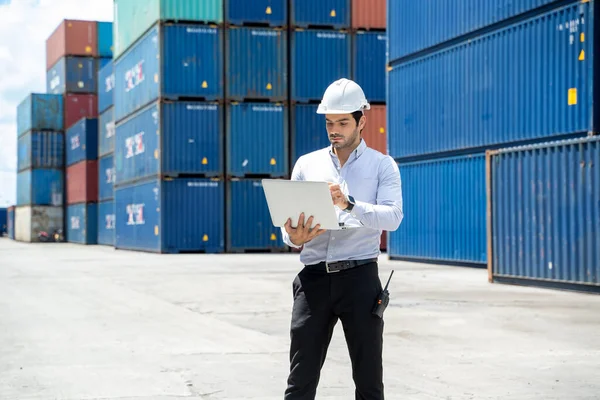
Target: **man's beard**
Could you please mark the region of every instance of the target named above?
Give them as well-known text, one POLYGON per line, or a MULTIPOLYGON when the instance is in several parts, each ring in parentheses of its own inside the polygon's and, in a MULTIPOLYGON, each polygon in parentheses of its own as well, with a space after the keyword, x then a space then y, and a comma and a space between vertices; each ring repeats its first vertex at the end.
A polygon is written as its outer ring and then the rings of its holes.
POLYGON ((344 136, 329 136, 330 142, 333 148, 336 149, 341 149, 349 147, 351 147, 356 140, 357 136, 358 138, 359 132, 356 128, 350 138, 343 142, 336 142, 338 143, 331 141, 335 138, 340 138, 344 141, 344 136))

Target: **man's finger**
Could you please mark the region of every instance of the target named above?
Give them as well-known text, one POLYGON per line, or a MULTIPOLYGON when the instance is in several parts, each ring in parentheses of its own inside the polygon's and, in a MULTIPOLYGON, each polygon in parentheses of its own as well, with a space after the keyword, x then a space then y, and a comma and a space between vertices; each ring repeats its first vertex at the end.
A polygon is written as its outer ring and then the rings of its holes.
POLYGON ((304 227, 304 213, 302 212, 299 217, 297 229, 303 229, 304 227))
POLYGON ((285 229, 288 234, 292 234, 295 230, 291 225, 291 220, 289 217, 288 219, 285 225, 284 224, 285 229))

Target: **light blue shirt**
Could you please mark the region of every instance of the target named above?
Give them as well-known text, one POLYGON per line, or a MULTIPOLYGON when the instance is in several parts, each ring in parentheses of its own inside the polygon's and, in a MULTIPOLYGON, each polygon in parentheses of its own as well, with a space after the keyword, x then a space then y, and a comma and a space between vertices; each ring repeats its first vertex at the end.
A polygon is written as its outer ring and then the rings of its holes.
MULTIPOLYGON (((357 148, 352 153, 343 167, 334 153, 331 146, 302 156, 297 161, 292 172, 291 180, 327 181, 339 183, 343 192, 353 197, 356 204, 350 212, 344 211, 335 206, 339 222, 359 227, 345 230, 327 231, 305 244, 300 255, 300 261, 306 265, 314 264, 324 261, 329 262, 375 258, 380 255, 380 242, 382 231, 395 231, 399 226, 403 218, 401 179, 398 166, 392 158, 368 147, 363 139, 357 148)), ((284 242, 291 247, 300 248, 291 242, 285 227, 281 228, 284 242)))

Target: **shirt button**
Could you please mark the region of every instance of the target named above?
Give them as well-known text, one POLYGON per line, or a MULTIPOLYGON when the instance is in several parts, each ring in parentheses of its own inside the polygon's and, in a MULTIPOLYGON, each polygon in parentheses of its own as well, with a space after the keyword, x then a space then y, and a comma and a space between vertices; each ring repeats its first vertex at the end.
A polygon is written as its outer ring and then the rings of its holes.
POLYGON ((335 240, 335 237, 332 237, 331 240, 335 240))

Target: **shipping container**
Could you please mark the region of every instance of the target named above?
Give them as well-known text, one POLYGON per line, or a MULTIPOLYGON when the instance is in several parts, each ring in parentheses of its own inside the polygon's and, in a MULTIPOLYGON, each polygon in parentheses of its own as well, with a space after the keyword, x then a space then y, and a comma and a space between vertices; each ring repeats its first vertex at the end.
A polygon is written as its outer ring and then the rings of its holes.
POLYGON ((19 136, 30 130, 41 130, 62 131, 64 128, 64 104, 63 97, 59 95, 35 93, 31 93, 17 106, 17 131, 19 136))
POLYGON ((97 244, 98 230, 98 205, 95 203, 80 203, 67 206, 66 211, 67 216, 66 221, 67 226, 66 233, 66 240, 71 243, 75 243, 89 245, 97 244))
POLYGON ((116 178, 115 182, 119 185, 157 175, 174 177, 184 175, 222 176, 224 171, 223 150, 223 107, 217 103, 195 102, 179 102, 153 103, 115 126, 115 160, 116 178))
POLYGON ((116 218, 115 247, 119 249, 138 250, 163 253, 202 252, 213 253, 222 252, 224 248, 224 187, 221 181, 203 178, 168 178, 164 180, 154 179, 132 185, 115 188, 115 212, 116 218))
POLYGON ((225 0, 226 12, 225 10, 226 20, 229 24, 241 26, 242 25, 264 25, 282 27, 287 26, 288 9, 287 0, 255 0, 251 1, 243 0, 225 0))
POLYGON ((114 66, 112 61, 109 61, 104 67, 99 70, 98 77, 98 96, 97 100, 98 104, 98 113, 101 114, 109 108, 114 105, 114 101, 113 97, 114 93, 113 90, 115 87, 115 81, 114 66))
POLYGON ((236 252, 268 250, 273 251, 285 251, 287 247, 282 240, 280 228, 273 226, 262 184, 261 179, 247 179, 239 180, 235 179, 227 182, 227 248, 227 252, 236 252))
POLYGON ((189 21, 221 24, 223 20, 223 7, 222 0, 151 0, 147 1, 131 0, 114 0, 114 35, 113 40, 114 44, 113 55, 115 59, 121 58, 122 54, 158 21, 171 21, 180 22, 189 21))
POLYGON ((69 166, 75 163, 85 160, 94 160, 98 158, 98 118, 82 118, 66 131, 65 135, 66 149, 66 165, 69 166))
POLYGON ((69 94, 71 93, 65 95, 64 122, 64 131, 68 130, 71 126, 80 120, 85 117, 92 118, 96 118, 98 115, 97 98, 97 94, 69 94))
POLYGON ((360 31, 353 34, 354 42, 352 51, 353 73, 354 77, 353 80, 359 84, 363 90, 368 101, 372 103, 382 103, 386 101, 386 85, 387 67, 386 63, 387 37, 385 33, 377 32, 366 32, 360 31))
POLYGON ((102 69, 107 65, 110 63, 111 65, 112 63, 112 58, 104 57, 102 58, 98 58, 97 61, 96 65, 97 67, 96 74, 96 78, 101 69, 102 69))
POLYGON ((63 206, 64 180, 64 174, 62 170, 58 169, 28 169, 17 173, 17 205, 20 206, 26 205, 41 206, 47 205, 52 206, 63 206))
POLYGON ((18 158, 17 163, 19 171, 31 168, 61 168, 65 166, 64 141, 64 135, 62 132, 42 131, 29 131, 18 139, 18 158))
POLYGON ((352 0, 352 28, 357 29, 377 29, 384 30, 387 26, 386 0, 352 0))
POLYGON ((331 145, 328 134, 326 129, 325 116, 316 113, 318 106, 317 104, 297 104, 292 106, 291 143, 291 166, 293 167, 300 156, 322 149, 331 145))
POLYGON ((7 234, 8 224, 7 226, 8 218, 8 212, 7 208, 0 208, 0 237, 1 237, 5 234, 7 234))
POLYGON ((97 93, 96 59, 91 57, 80 57, 68 56, 60 59, 51 69, 47 71, 46 88, 47 92, 52 94, 77 93, 97 93))
POLYGON ((115 88, 114 95, 115 121, 119 121, 151 102, 159 98, 175 100, 180 99, 194 99, 214 100, 223 98, 223 70, 222 29, 209 26, 180 24, 155 26, 115 63, 115 88))
POLYGON ((109 200, 114 198, 114 194, 113 187, 115 180, 115 175, 114 158, 112 154, 111 154, 99 159, 98 170, 99 175, 98 180, 99 185, 98 200, 101 201, 109 200))
POLYGON ((552 142, 488 152, 487 165, 488 211, 488 269, 490 280, 495 281, 529 285, 571 288, 578 290, 600 290, 600 138, 587 138, 569 141, 552 142))
POLYGON ((61 206, 21 206, 14 209, 15 218, 14 229, 15 240, 23 242, 39 242, 38 234, 44 232, 50 235, 59 230, 64 230, 64 208, 61 206))
POLYGON ((280 103, 232 103, 227 106, 227 133, 226 137, 227 149, 227 175, 239 177, 257 175, 277 177, 283 177, 289 175, 288 134, 288 107, 280 103))
POLYGON ((15 240, 15 206, 10 206, 12 207, 8 207, 7 216, 7 235, 9 239, 14 240, 15 240))
POLYGON ((479 154, 399 164, 402 181, 404 219, 397 231, 389 232, 388 252, 389 258, 433 262, 443 264, 461 264, 482 267, 486 264, 486 220, 485 157, 483 153, 479 154))
POLYGON ((67 167, 66 172, 66 200, 67 204, 86 203, 97 202, 98 198, 98 160, 86 161, 82 161, 67 167))
POLYGON ((65 18, 46 40, 46 72, 61 58, 68 55, 75 56, 89 56, 94 57, 98 56, 97 45, 97 28, 96 21, 65 20, 65 18))
POLYGON ((105 245, 114 246, 115 242, 115 225, 116 221, 115 214, 115 204, 113 199, 108 201, 100 202, 98 204, 98 218, 97 225, 98 229, 97 238, 98 245, 105 245))
POLYGON ((226 64, 227 88, 227 99, 241 101, 245 100, 268 99, 272 101, 286 101, 288 94, 287 87, 288 83, 287 60, 287 32, 278 28, 260 28, 232 27, 227 30, 226 51, 228 55, 226 64))
POLYGON ((98 119, 99 123, 99 140, 98 157, 101 157, 107 154, 114 152, 115 130, 115 125, 113 115, 114 108, 112 107, 105 111, 100 115, 98 119))
POLYGON ((290 22, 292 27, 332 27, 336 29, 349 28, 351 20, 350 17, 351 9, 350 0, 290 0, 290 22))
POLYGON ((97 21, 97 51, 98 57, 108 58, 112 59, 113 53, 113 23, 109 22, 97 21))
POLYGON ((321 100, 323 94, 329 85, 338 79, 350 77, 351 63, 351 45, 350 34, 342 31, 308 30, 296 30, 292 33, 291 44, 291 92, 292 101, 304 102, 321 100))
POLYGON ((365 141, 368 147, 372 148, 384 154, 387 154, 387 139, 386 120, 387 116, 386 111, 386 105, 371 105, 371 109, 366 111, 365 114, 367 121, 364 129, 362 132, 362 137, 365 141))
POLYGON ((597 132, 597 112, 593 106, 595 102, 593 64, 593 21, 590 3, 579 3, 544 14, 490 34, 395 67, 389 73, 389 140, 390 154, 396 158, 462 150, 476 151, 506 143, 528 141, 570 134, 597 132))
POLYGON ((388 29, 391 40, 389 59, 395 60, 441 44, 453 39, 477 36, 477 31, 483 29, 491 29, 490 25, 497 24, 498 27, 540 12, 566 2, 554 0, 495 0, 491 3, 479 0, 469 0, 457 2, 440 0, 425 2, 417 2, 410 0, 389 1, 388 16, 388 29))

